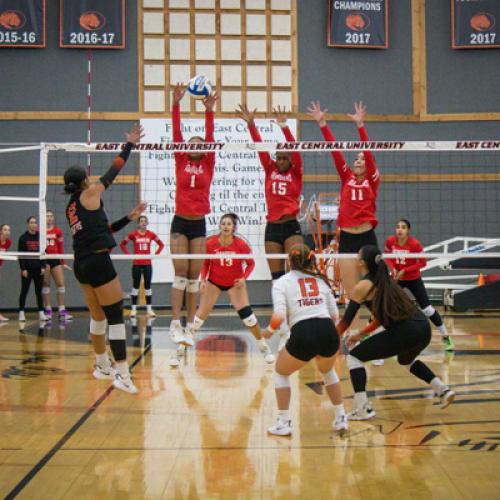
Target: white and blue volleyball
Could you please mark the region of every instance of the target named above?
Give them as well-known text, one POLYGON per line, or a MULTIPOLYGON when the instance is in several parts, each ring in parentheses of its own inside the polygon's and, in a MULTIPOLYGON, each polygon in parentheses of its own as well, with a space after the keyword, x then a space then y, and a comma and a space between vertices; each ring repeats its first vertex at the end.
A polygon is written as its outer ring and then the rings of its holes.
POLYGON ((191 79, 188 83, 187 89, 193 98, 198 99, 204 99, 212 94, 212 86, 210 82, 207 77, 201 75, 197 75, 191 79))

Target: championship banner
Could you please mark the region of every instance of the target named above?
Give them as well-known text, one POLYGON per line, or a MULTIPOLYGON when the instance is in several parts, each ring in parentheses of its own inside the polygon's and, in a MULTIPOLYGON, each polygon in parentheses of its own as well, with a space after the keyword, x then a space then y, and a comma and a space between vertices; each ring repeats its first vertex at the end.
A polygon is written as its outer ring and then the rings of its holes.
POLYGON ((46 9, 45 0, 0 0, 0 47, 29 48, 44 48, 46 44, 46 21, 45 17, 46 9))
POLYGON ((356 1, 346 0, 328 0, 329 6, 328 46, 333 47, 356 48, 369 48, 388 49, 388 0, 360 0, 356 1))
MULTIPOLYGON (((212 183, 210 200, 212 212, 206 216, 208 236, 218 231, 219 219, 224 213, 231 212, 236 213, 240 218, 238 232, 251 246, 254 254, 263 254, 266 219, 266 209, 264 187, 264 171, 261 165, 256 150, 241 151, 241 143, 247 143, 250 139, 246 124, 236 119, 215 119, 215 141, 240 144, 240 152, 216 151, 215 171, 212 183)), ((170 227, 175 211, 175 166, 173 151, 147 150, 141 153, 141 199, 149 203, 145 213, 149 220, 149 228, 159 236, 166 244, 166 250, 169 249, 170 227)), ((171 119, 140 119, 146 136, 141 140, 145 143, 163 143, 167 146, 173 139, 171 119)), ((174 276, 172 263, 153 259, 153 281, 157 283, 171 282, 174 276)), ((264 142, 275 142, 284 140, 280 128, 270 124, 269 120, 255 120, 264 142)), ((194 135, 204 136, 204 119, 182 119, 182 130, 185 140, 194 135)), ((267 280, 271 279, 266 259, 256 258, 256 266, 249 279, 254 280, 267 280)), ((294 135, 296 134, 296 120, 288 120, 287 123, 294 135)))
POLYGON ((125 49, 125 0, 60 0, 60 47, 66 48, 125 49))
POLYGON ((498 21, 500 21, 500 0, 469 0, 465 3, 464 0, 451 0, 452 28, 452 49, 459 49, 500 48, 500 39, 498 29, 498 21))

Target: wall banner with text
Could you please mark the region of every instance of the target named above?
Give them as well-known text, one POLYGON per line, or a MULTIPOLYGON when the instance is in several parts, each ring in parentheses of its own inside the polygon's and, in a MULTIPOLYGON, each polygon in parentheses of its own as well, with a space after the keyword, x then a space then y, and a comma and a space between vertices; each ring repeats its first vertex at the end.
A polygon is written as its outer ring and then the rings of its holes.
POLYGON ((388 48, 388 0, 328 0, 329 6, 328 46, 333 47, 356 48, 373 48, 384 49, 388 48))
POLYGON ((44 48, 46 44, 46 5, 45 0, 0 0, 0 47, 23 48, 44 48))
POLYGON ((452 34, 452 49, 461 49, 500 48, 500 35, 498 23, 500 22, 500 0, 469 0, 465 3, 464 0, 451 0, 452 34))

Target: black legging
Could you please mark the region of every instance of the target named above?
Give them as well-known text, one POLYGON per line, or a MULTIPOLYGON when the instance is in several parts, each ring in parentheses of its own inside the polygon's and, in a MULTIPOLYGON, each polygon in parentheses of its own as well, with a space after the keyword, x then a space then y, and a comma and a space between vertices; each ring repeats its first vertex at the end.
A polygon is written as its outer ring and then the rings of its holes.
POLYGON ((35 292, 39 312, 44 310, 42 294, 43 278, 41 274, 41 269, 31 269, 27 271, 28 277, 21 276, 21 290, 19 298, 19 310, 24 311, 27 297, 29 290, 32 279, 35 287, 35 292))
POLYGON ((145 276, 144 277, 144 286, 146 290, 151 289, 152 273, 152 265, 133 265, 132 267, 133 289, 139 289, 140 285, 141 275, 145 276))

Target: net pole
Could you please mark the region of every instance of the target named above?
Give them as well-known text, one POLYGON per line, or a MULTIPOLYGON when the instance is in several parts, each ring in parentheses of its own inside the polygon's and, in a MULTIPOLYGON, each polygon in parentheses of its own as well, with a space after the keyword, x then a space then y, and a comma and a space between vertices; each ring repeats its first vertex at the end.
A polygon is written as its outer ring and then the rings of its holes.
POLYGON ((40 163, 39 186, 39 196, 38 200, 39 208, 39 251, 40 255, 45 254, 47 245, 46 210, 47 179, 48 157, 48 150, 42 142, 40 153, 40 163))
MULTIPOLYGON (((92 72, 92 51, 89 47, 87 54, 87 99, 88 103, 87 108, 87 145, 91 145, 91 94, 92 72)), ((88 175, 90 175, 91 169, 90 153, 87 153, 87 165, 88 175)))

